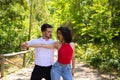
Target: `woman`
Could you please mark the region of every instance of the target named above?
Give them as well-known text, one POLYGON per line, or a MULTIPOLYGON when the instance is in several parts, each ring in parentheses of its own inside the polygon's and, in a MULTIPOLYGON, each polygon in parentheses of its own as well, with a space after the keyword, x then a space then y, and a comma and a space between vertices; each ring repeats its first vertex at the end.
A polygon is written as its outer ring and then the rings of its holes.
POLYGON ((72 80, 72 75, 74 75, 75 62, 74 51, 74 47, 75 49, 74 44, 73 42, 72 44, 72 37, 70 29, 67 27, 59 27, 57 30, 57 36, 60 42, 59 43, 57 42, 53 44, 48 44, 50 45, 46 44, 38 44, 30 46, 32 47, 37 47, 52 48, 56 48, 58 51, 58 59, 56 63, 52 66, 51 75, 51 80, 60 80, 60 76, 64 77, 63 78, 63 80, 72 80), (72 69, 71 66, 71 60, 72 62, 72 69))

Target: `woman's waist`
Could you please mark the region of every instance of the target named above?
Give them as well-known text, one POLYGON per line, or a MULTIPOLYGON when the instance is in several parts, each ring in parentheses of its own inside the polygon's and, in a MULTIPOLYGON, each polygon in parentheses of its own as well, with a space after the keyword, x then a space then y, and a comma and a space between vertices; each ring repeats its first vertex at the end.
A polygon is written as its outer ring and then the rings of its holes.
POLYGON ((66 59, 62 58, 58 58, 58 62, 62 64, 66 64, 64 65, 69 64, 71 63, 71 58, 66 59))
POLYGON ((69 63, 64 63, 59 61, 55 62, 62 66, 66 66, 71 64, 69 63))

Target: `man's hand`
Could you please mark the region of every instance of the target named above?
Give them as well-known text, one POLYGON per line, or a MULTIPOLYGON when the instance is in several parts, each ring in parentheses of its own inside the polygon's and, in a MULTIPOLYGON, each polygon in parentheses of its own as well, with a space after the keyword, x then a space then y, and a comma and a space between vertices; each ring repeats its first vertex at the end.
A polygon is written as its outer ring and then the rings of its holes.
POLYGON ((26 50, 28 47, 28 43, 26 42, 21 44, 21 48, 22 50, 26 50))

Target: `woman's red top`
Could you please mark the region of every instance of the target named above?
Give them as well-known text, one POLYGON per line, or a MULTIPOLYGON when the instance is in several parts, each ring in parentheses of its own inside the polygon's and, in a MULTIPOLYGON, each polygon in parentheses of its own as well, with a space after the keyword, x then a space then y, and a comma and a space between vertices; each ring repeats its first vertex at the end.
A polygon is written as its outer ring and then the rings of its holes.
POLYGON ((62 43, 62 44, 59 50, 58 51, 58 62, 62 64, 70 64, 72 59, 73 51, 73 50, 70 44, 68 43, 62 43))

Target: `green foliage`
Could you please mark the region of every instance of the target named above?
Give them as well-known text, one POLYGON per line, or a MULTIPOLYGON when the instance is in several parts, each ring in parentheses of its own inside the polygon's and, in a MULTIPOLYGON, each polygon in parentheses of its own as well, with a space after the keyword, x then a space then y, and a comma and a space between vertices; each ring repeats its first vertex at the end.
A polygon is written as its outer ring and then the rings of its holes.
POLYGON ((14 0, 4 0, 0 1, 0 14, 1 12, 0 17, 0 40, 1 40, 0 44, 0 48, 1 52, 0 54, 13 52, 16 51, 20 51, 20 44, 21 42, 26 40, 27 38, 25 27, 28 26, 28 8, 26 2, 26 0, 20 0, 22 1, 14 0))
MULTIPOLYGON (((73 36, 73 40, 76 44, 76 51, 75 49, 76 54, 75 55, 78 59, 83 60, 87 62, 93 66, 100 69, 102 71, 120 71, 120 42, 120 4, 120 0, 32 0, 33 5, 32 6, 32 12, 33 16, 32 17, 32 39, 40 34, 35 32, 39 32, 39 26, 44 23, 49 23, 54 26, 53 35, 55 40, 56 36, 56 29, 61 25, 67 26, 72 30, 73 36)), ((28 15, 29 9, 27 5, 28 4, 26 0, 2 0, 0 4, 0 19, 1 17, 0 24, 0 38, 1 42, 0 45, 0 49, 2 53, 11 52, 7 50, 9 49, 13 51, 18 50, 18 44, 26 40, 27 36, 28 27, 28 15), (14 50, 13 47, 17 47, 14 50)))

